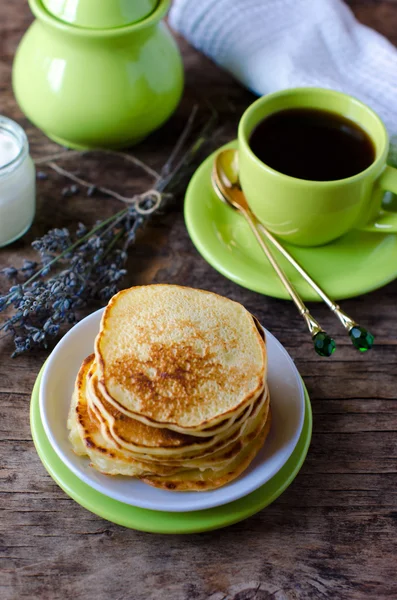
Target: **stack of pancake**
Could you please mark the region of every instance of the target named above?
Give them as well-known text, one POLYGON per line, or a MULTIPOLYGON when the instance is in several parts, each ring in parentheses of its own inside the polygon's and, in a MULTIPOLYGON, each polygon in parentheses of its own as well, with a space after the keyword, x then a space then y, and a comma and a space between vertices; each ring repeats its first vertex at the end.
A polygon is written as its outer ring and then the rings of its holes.
POLYGON ((262 447, 270 428, 269 394, 266 383, 267 367, 266 347, 263 332, 256 320, 242 305, 212 293, 171 285, 153 285, 137 287, 122 291, 112 298, 104 312, 95 345, 95 353, 84 360, 77 377, 68 422, 71 441, 76 454, 88 455, 93 467, 104 474, 137 477, 155 487, 179 491, 215 489, 231 481, 244 471, 262 447))

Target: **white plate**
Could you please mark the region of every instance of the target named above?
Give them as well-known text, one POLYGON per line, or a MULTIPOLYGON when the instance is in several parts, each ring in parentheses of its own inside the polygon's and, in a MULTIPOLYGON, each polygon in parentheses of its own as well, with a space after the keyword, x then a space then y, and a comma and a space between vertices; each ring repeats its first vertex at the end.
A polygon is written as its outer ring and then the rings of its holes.
POLYGON ((40 388, 40 412, 43 425, 52 446, 58 455, 74 474, 91 487, 107 496, 127 504, 152 510, 182 512, 206 509, 231 502, 248 494, 264 484, 280 470, 292 453, 299 439, 304 419, 304 392, 300 376, 290 356, 274 336, 265 329, 268 352, 268 379, 273 417, 271 431, 263 448, 250 466, 240 477, 224 487, 208 492, 176 492, 159 490, 134 478, 105 476, 89 466, 89 459, 75 455, 68 439, 67 417, 75 379, 83 359, 92 353, 103 310, 99 310, 86 318, 72 328, 55 347, 45 366, 40 388))

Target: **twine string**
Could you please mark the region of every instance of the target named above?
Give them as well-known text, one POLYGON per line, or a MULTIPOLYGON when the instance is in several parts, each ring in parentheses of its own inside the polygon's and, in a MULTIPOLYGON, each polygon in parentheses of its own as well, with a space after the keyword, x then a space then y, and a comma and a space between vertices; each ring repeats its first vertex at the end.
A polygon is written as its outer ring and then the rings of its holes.
MULTIPOLYGON (((93 188, 128 205, 133 206, 137 213, 143 215, 148 215, 156 211, 159 207, 163 198, 163 194, 154 188, 152 188, 140 194, 136 194, 131 197, 124 196, 113 190, 104 186, 99 186, 88 180, 74 174, 60 166, 53 160, 75 157, 85 155, 91 153, 88 151, 62 151, 55 154, 35 159, 34 162, 37 165, 46 165, 54 171, 79 185, 88 189, 93 188), (147 206, 149 198, 153 201, 147 206)), ((121 152, 100 149, 91 152, 100 152, 124 158, 142 169, 151 176, 158 182, 161 178, 160 174, 135 157, 121 152)))

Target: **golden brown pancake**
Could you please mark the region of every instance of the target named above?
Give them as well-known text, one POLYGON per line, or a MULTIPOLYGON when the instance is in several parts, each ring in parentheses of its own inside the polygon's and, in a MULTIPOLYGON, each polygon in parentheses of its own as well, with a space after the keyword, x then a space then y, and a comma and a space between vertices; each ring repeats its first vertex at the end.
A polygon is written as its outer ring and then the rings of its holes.
MULTIPOLYGON (((164 436, 164 429, 158 430, 154 427, 150 427, 122 415, 116 411, 102 399, 92 398, 89 390, 96 375, 93 376, 89 384, 87 393, 89 405, 99 412, 103 424, 102 433, 105 439, 109 439, 110 443, 127 452, 139 460, 160 462, 164 465, 173 466, 180 465, 185 467, 200 466, 205 462, 205 464, 214 464, 221 463, 224 459, 224 452, 230 458, 238 451, 240 438, 262 409, 268 410, 269 402, 268 394, 260 398, 251 406, 247 408, 247 413, 237 420, 226 437, 220 438, 215 437, 211 440, 204 438, 192 439, 197 443, 191 443, 187 446, 181 446, 175 449, 169 447, 169 442, 167 438, 165 449, 158 446, 164 436), (142 446, 142 442, 156 443, 155 447, 142 446)), ((183 435, 172 432, 176 436, 183 435)))
POLYGON ((197 469, 188 470, 170 475, 162 476, 152 475, 145 475, 141 477, 142 480, 155 487, 171 491, 207 491, 221 487, 229 483, 238 477, 243 471, 247 469, 262 447, 270 431, 271 423, 271 414, 270 410, 268 416, 259 433, 254 432, 244 440, 244 447, 232 461, 219 470, 207 469, 203 470, 197 469))
POLYGON ((163 428, 157 428, 146 425, 119 412, 111 404, 106 401, 98 388, 95 371, 89 381, 87 388, 88 403, 99 411, 107 425, 109 435, 112 437, 112 441, 119 447, 141 456, 145 460, 175 460, 179 462, 181 458, 196 457, 210 454, 235 441, 240 435, 245 423, 255 409, 259 411, 259 406, 267 399, 262 396, 254 403, 246 408, 246 409, 224 434, 205 438, 182 434, 163 428))
POLYGON ((161 424, 183 433, 193 433, 218 424, 228 418, 258 397, 263 389, 266 373, 266 353, 265 344, 251 315, 242 305, 209 292, 170 285, 154 285, 132 288, 121 292, 112 298, 102 317, 101 330, 96 339, 95 351, 99 377, 99 389, 108 401, 114 401, 150 425, 161 424))
POLYGON ((92 357, 88 357, 82 364, 76 382, 76 387, 73 397, 68 422, 68 426, 70 430, 70 439, 77 454, 84 454, 88 455, 94 467, 101 472, 113 475, 139 476, 146 473, 170 474, 181 469, 157 464, 150 464, 138 460, 109 443, 102 435, 100 418, 94 412, 89 410, 86 397, 86 383, 92 357))
POLYGON ((120 448, 108 434, 104 436, 104 431, 109 427, 95 406, 91 409, 87 399, 87 384, 92 373, 93 359, 93 354, 82 363, 76 382, 68 423, 70 431, 70 438, 77 454, 90 456, 92 466, 104 474, 140 477, 145 476, 161 476, 181 474, 193 469, 221 471, 241 453, 245 439, 254 435, 262 426, 263 422, 267 417, 269 405, 268 399, 257 402, 250 418, 246 420, 241 430, 241 438, 234 439, 225 447, 216 447, 214 451, 202 458, 187 459, 181 464, 166 464, 159 456, 155 462, 142 460, 140 456, 120 448))

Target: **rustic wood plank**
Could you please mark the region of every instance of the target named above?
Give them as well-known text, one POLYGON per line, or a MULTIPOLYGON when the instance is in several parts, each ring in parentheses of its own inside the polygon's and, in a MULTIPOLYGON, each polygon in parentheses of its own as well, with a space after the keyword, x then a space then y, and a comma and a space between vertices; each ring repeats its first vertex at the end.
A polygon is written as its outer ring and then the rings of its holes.
MULTIPOLYGON (((0 595, 3 600, 66 600, 79 597, 85 600, 167 600, 232 600, 371 599, 396 598, 397 460, 397 394, 396 359, 397 281, 374 293, 343 303, 346 310, 376 333, 377 346, 369 356, 357 356, 347 338, 340 337, 338 353, 328 362, 314 355, 302 323, 292 305, 243 290, 214 271, 196 252, 187 235, 181 214, 182 198, 170 212, 155 219, 139 238, 136 248, 132 249, 126 285, 153 282, 173 282, 212 290, 244 303, 284 344, 296 362, 311 395, 314 415, 314 436, 307 460, 295 482, 272 506, 244 522, 218 532, 183 537, 151 535, 124 529, 94 516, 67 497, 47 475, 35 451, 29 430, 29 397, 36 376, 47 354, 43 352, 11 361, 9 341, 0 338, 0 595)), ((185 62, 187 87, 181 107, 168 124, 139 147, 139 157, 160 167, 194 103, 208 101, 217 109, 225 126, 221 141, 235 137, 237 118, 254 97, 180 39, 185 62)), ((92 223, 99 213, 105 217, 119 205, 110 201, 77 197, 60 202, 62 179, 52 174, 49 180, 39 184, 38 216, 31 231, 22 240, 0 252, 0 265, 17 263, 30 252, 29 243, 53 225, 71 226, 80 219, 92 223)), ((18 120, 28 132, 34 156, 42 156, 56 148, 22 116, 10 89, 12 59, 17 44, 32 18, 25 0, 0 4, 0 112, 18 120)), ((397 0, 349 0, 357 17, 397 43, 397 0)), ((141 189, 147 182, 135 171, 122 181, 130 189, 141 189)), ((327 329, 332 329, 335 321, 323 306, 315 306, 315 313, 327 329)), ((120 178, 118 165, 108 163, 112 184, 120 178)), ((98 175, 98 166, 86 165, 92 175, 98 175)))
POLYGON ((348 4, 350 5, 358 19, 363 23, 375 29, 387 37, 395 44, 397 43, 397 34, 393 24, 394 22, 396 11, 396 0, 385 0, 381 1, 375 0, 348 0, 348 4))

